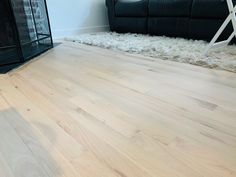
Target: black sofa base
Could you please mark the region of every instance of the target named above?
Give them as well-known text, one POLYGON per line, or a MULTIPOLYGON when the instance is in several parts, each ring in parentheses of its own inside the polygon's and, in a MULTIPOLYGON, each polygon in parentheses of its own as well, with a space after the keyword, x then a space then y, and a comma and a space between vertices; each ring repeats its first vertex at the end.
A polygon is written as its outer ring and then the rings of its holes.
POLYGON ((114 29, 114 31, 122 33, 126 33, 128 32, 133 33, 137 33, 146 34, 147 32, 147 27, 146 29, 147 23, 147 18, 141 18, 143 17, 138 18, 134 17, 115 17, 115 21, 113 25, 114 29), (126 25, 128 24, 133 24, 131 25, 126 25))
MULTIPOLYGON (((189 37, 193 39, 210 41, 213 38, 217 31, 220 27, 223 24, 224 20, 212 19, 192 19, 190 20, 189 29, 189 37)), ((224 40, 228 38, 231 34, 233 31, 233 29, 232 24, 229 24, 222 35, 220 36, 219 40, 224 40)))
POLYGON ((189 20, 188 18, 170 17, 161 17, 155 18, 157 17, 152 17, 148 19, 148 33, 152 35, 158 35, 162 36, 164 35, 172 37, 182 37, 187 38, 188 36, 188 32, 189 20))
MULTIPOLYGON (((111 31, 114 31, 123 33, 127 32, 132 33, 138 33, 174 37, 181 37, 189 39, 206 40, 208 41, 212 39, 224 21, 227 16, 228 12, 227 4, 225 0, 155 0, 140 0, 136 1, 130 0, 106 0, 106 3, 108 11, 109 22, 111 31)), ((232 24, 225 31, 219 40, 228 38, 232 31, 232 24)), ((236 4, 236 0, 233 0, 233 3, 236 4)))

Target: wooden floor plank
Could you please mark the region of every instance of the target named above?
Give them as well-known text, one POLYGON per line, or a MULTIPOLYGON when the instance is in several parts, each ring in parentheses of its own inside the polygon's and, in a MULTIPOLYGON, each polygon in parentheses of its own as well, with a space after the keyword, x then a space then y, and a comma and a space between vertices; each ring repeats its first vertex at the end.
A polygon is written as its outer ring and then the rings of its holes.
POLYGON ((11 171, 11 172, 14 176, 25 177, 29 177, 33 176, 40 177, 50 177, 47 173, 35 158, 32 152, 28 148, 25 143, 18 135, 15 131, 7 121, 7 117, 4 115, 6 110, 5 111, 1 111, 0 116, 0 150, 2 157, 7 165, 8 165, 11 171))
POLYGON ((0 176, 7 177, 35 176, 46 177, 154 177, 176 177, 236 177, 236 74, 224 71, 212 70, 191 65, 159 60, 139 55, 135 55, 67 42, 63 43, 22 67, 6 75, 0 76, 0 139, 0 176))

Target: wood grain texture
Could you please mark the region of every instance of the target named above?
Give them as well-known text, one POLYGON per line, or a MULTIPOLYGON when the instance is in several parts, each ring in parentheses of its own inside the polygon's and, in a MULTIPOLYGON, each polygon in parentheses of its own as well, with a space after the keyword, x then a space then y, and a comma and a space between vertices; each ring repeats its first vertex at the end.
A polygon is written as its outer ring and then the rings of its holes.
POLYGON ((68 42, 63 43, 26 65, 0 77, 0 177, 141 177, 236 177, 236 74, 224 71, 211 70, 191 65, 153 59, 148 57, 107 50, 68 42))

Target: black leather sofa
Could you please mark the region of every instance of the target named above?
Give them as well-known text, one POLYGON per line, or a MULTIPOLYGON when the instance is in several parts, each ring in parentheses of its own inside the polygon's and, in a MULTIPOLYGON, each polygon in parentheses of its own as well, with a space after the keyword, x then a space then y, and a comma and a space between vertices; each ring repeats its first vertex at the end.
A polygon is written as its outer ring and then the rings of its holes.
MULTIPOLYGON (((106 4, 108 11, 109 22, 111 31, 114 31, 122 33, 128 32, 135 33, 139 33, 155 35, 163 35, 173 37, 181 37, 195 39, 210 40, 214 35, 217 31, 229 13, 228 11, 227 4, 225 0, 106 0, 106 4)), ((229 25, 225 31, 221 38, 226 38, 232 31, 232 26, 229 25)))

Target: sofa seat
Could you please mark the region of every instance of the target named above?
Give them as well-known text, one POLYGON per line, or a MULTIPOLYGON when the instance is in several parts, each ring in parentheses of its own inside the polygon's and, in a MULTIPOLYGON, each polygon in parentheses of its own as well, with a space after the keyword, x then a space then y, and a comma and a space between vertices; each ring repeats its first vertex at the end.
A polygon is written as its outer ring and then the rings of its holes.
POLYGON ((147 17, 148 15, 148 0, 117 0, 115 4, 115 15, 118 17, 147 17))
POLYGON ((149 0, 149 16, 152 17, 188 17, 190 16, 192 0, 149 0))
MULTIPOLYGON (((225 19, 228 15, 229 13, 226 0, 193 0, 193 7, 191 13, 191 17, 194 18, 212 19, 225 19)), ((234 0, 234 5, 236 1, 236 0, 234 0)))

